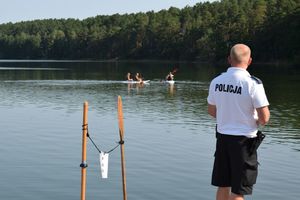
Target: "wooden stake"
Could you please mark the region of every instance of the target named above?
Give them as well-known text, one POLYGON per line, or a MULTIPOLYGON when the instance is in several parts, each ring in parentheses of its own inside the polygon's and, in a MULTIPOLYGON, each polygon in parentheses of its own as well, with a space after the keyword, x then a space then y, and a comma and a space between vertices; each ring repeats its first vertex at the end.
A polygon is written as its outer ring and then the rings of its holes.
POLYGON ((88 124, 88 102, 84 102, 83 109, 83 117, 82 134, 82 163, 80 164, 81 170, 81 200, 85 200, 86 188, 86 169, 87 165, 86 158, 86 146, 87 142, 88 124))
POLYGON ((122 176, 123 194, 123 200, 127 200, 126 182, 126 177, 125 164, 124 141, 124 129, 123 118, 122 103, 121 96, 118 96, 118 118, 119 126, 120 142, 121 158, 122 176))

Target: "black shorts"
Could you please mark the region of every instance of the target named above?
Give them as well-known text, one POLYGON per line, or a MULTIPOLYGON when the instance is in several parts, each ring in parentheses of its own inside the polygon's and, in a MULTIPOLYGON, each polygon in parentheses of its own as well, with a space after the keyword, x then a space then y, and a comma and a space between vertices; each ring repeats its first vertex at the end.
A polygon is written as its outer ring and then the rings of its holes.
POLYGON ((256 183, 258 162, 257 161, 257 154, 256 150, 250 155, 249 150, 253 140, 252 138, 248 138, 244 136, 234 136, 221 134, 217 133, 217 139, 215 157, 214 166, 212 176, 212 185, 222 187, 231 187, 231 192, 239 195, 243 195, 252 194, 253 185, 256 183))

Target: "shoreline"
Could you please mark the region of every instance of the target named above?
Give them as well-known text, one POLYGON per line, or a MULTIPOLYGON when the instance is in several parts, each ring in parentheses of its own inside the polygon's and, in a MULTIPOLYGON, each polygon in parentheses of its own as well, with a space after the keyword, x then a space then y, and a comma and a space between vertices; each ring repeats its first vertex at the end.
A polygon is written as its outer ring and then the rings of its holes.
MULTIPOLYGON (((150 62, 171 63, 201 63, 223 65, 228 63, 224 61, 207 61, 187 60, 170 60, 150 59, 112 59, 104 60, 86 59, 82 59, 82 60, 78 59, 74 60, 70 59, 61 59, 63 60, 55 59, 0 59, 0 63, 21 62, 19 63, 25 62, 29 62, 27 63, 34 62, 32 63, 37 62, 36 63, 40 62, 59 63, 65 63, 78 62, 78 63, 82 62, 86 63, 87 62, 93 62, 97 63, 97 62, 101 63, 118 62, 130 62, 134 63, 145 62, 150 62)), ((292 62, 282 61, 259 61, 255 62, 255 61, 251 64, 254 65, 266 65, 281 66, 279 65, 288 66, 294 65, 296 66, 300 64, 300 63, 296 63, 296 61, 292 62)))

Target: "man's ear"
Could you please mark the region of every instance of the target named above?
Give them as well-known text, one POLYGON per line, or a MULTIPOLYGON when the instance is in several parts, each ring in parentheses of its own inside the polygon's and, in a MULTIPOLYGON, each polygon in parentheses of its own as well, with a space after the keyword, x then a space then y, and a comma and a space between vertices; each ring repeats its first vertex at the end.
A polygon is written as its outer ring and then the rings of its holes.
POLYGON ((252 62, 252 58, 250 57, 248 61, 248 67, 252 62))

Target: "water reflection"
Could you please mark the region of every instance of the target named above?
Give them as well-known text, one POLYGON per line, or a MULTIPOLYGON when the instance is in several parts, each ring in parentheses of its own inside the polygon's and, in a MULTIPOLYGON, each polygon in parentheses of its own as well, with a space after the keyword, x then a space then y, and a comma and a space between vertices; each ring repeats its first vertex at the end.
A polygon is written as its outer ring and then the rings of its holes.
POLYGON ((169 84, 169 88, 168 86, 169 90, 170 97, 171 96, 175 95, 174 94, 174 84, 169 84))

